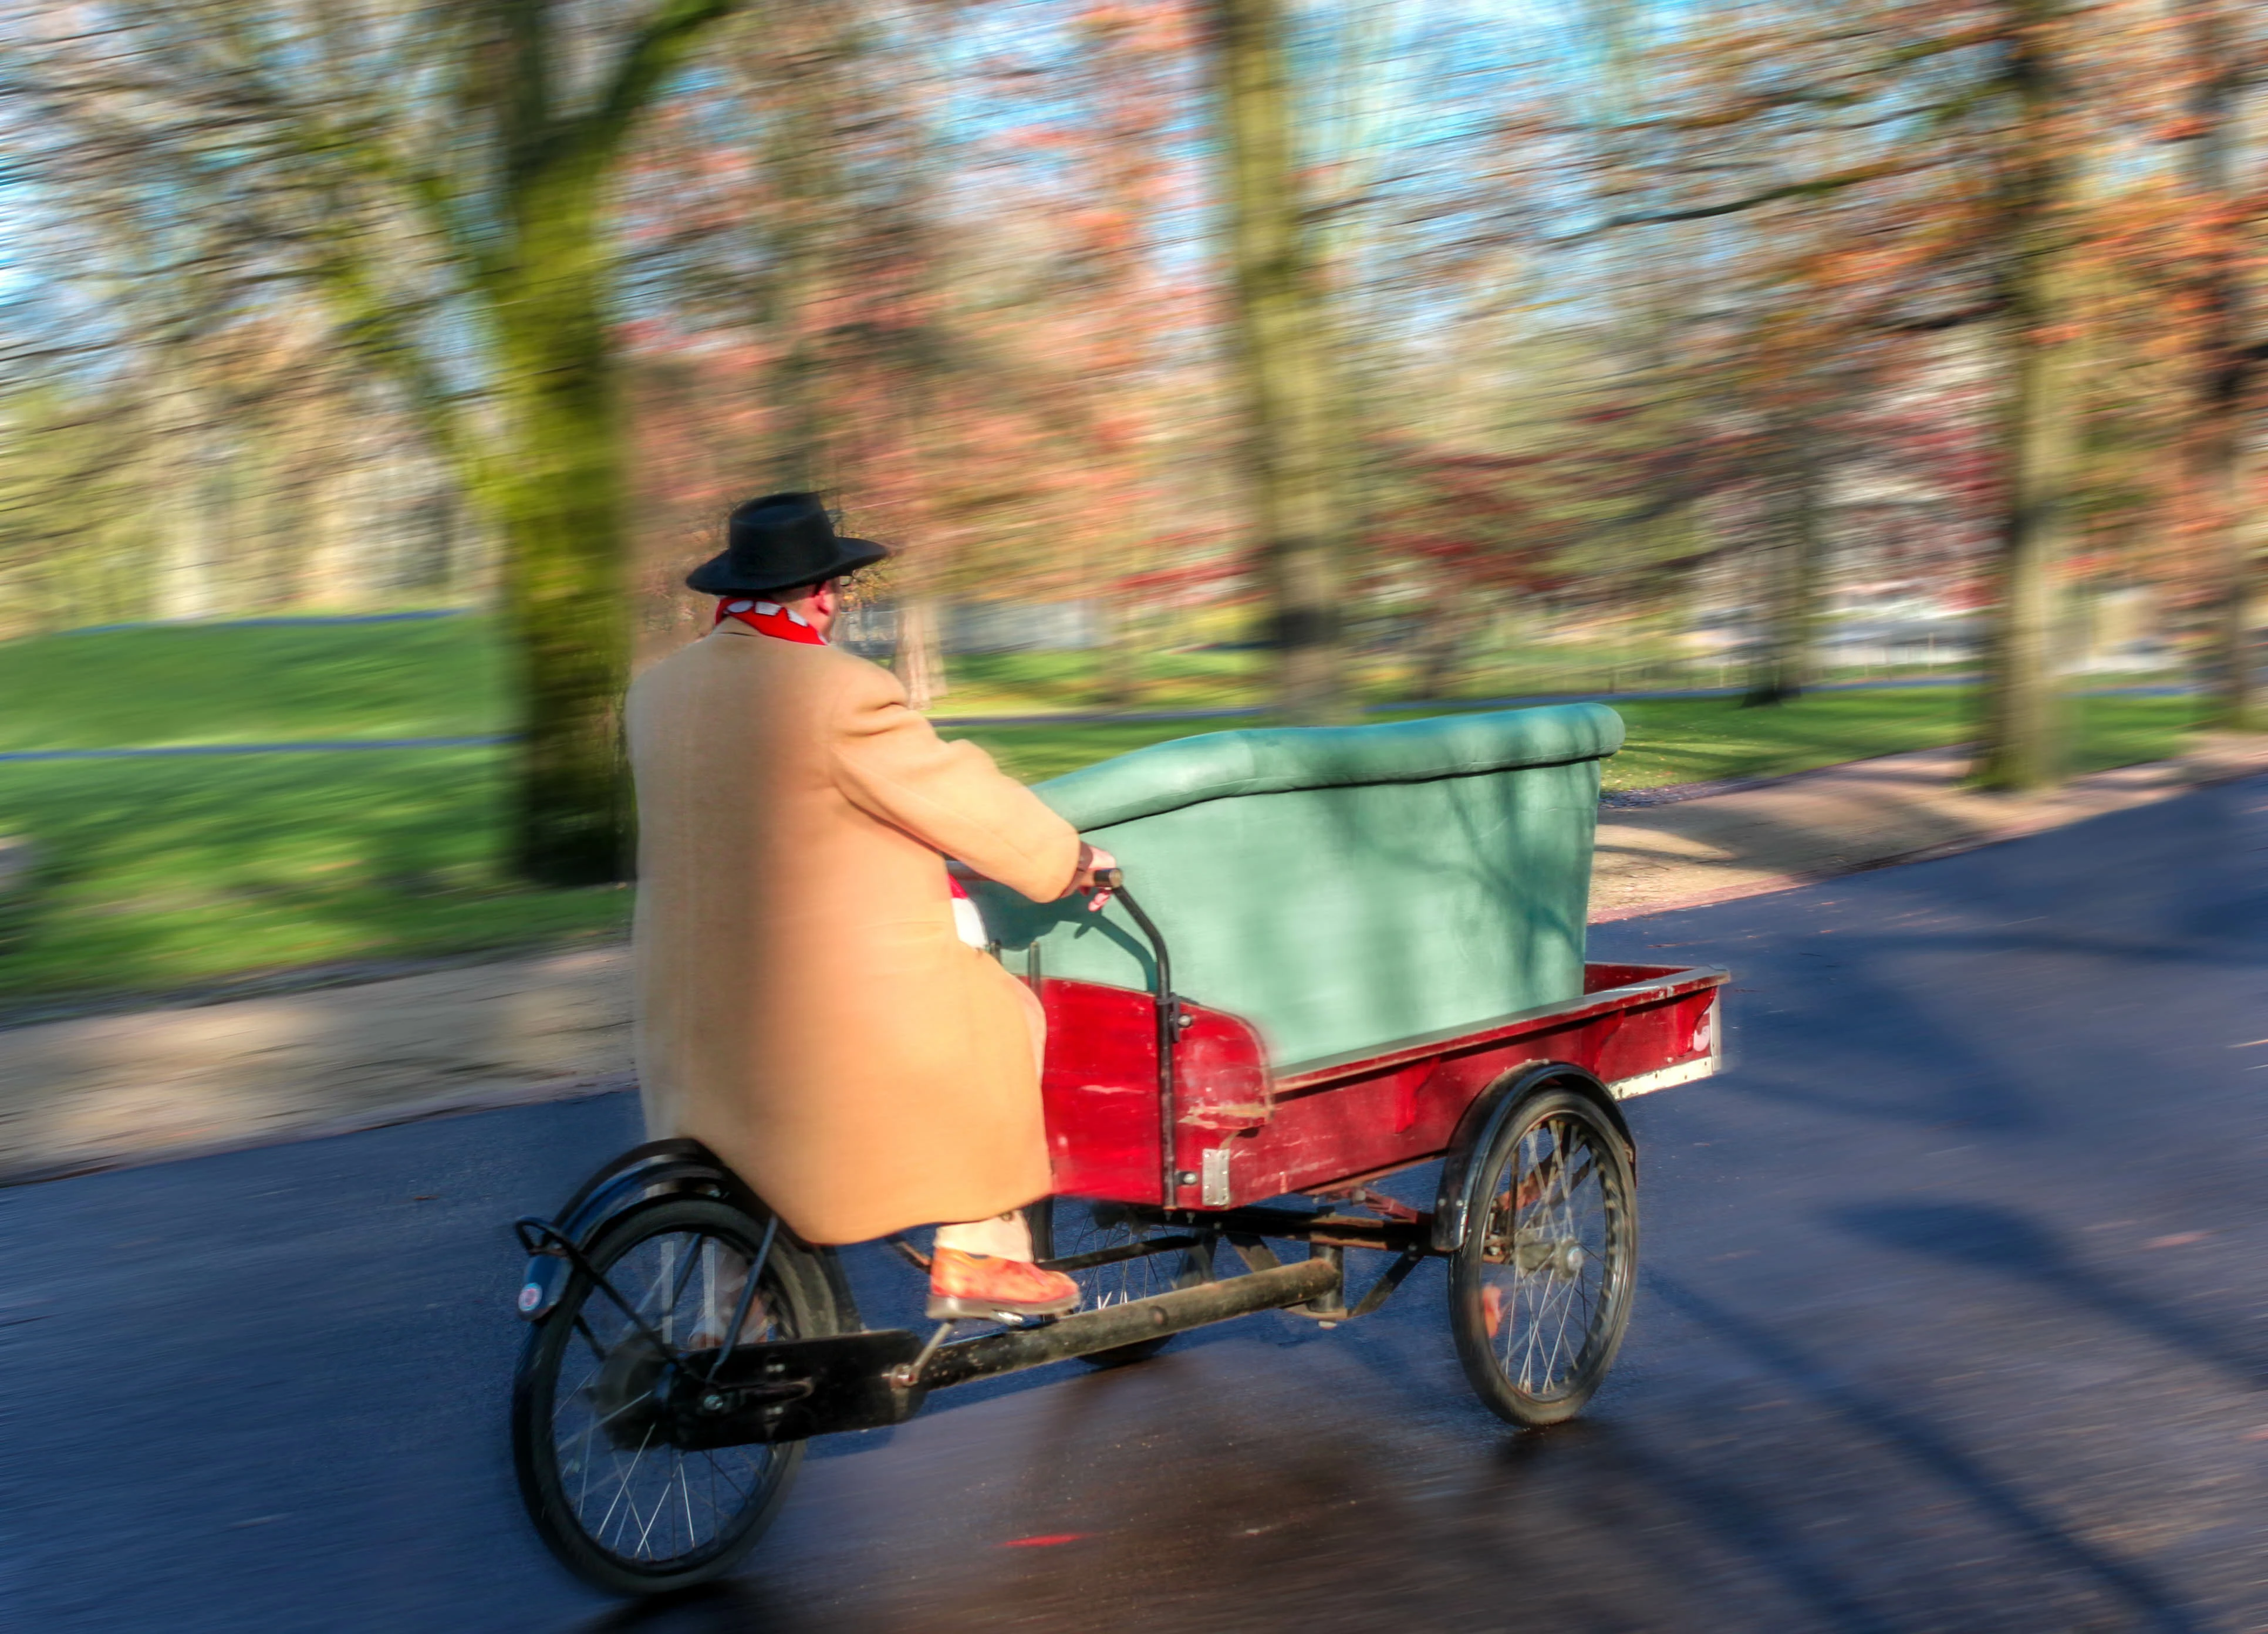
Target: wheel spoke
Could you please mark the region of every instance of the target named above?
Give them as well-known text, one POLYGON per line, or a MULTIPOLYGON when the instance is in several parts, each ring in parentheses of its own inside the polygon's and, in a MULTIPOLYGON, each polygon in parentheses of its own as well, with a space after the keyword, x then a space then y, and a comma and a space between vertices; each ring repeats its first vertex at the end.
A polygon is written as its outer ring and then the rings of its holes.
MULTIPOLYGON (((1080 1290, 1082 1310, 1103 1309, 1151 1298, 1206 1277, 1211 1270, 1203 1248, 1130 1257, 1068 1272, 1080 1290)), ((1116 1215, 1105 1205, 1069 1199, 1051 1201, 1053 1230, 1049 1256, 1059 1260, 1142 1242, 1157 1234, 1151 1224, 1116 1215)), ((1153 1352, 1165 1340, 1144 1338, 1119 1350, 1086 1358, 1096 1365, 1110 1365, 1153 1352)))
POLYGON ((638 1460, 642 1458, 647 1444, 651 1442, 652 1432, 650 1428, 632 1461, 630 1470, 619 1476, 615 1497, 600 1524, 599 1535, 602 1539, 616 1510, 630 1490, 630 1481, 635 1475, 638 1460))
POLYGON ((1563 1354, 1569 1320, 1574 1311, 1573 1290, 1565 1285, 1565 1279, 1558 1277, 1555 1271, 1553 1277, 1554 1290, 1558 1306, 1559 1318, 1553 1336, 1550 1357, 1548 1363, 1547 1385, 1556 1383, 1561 1376, 1556 1365, 1563 1354))
MULTIPOLYGON (((708 1462, 711 1483, 711 1505, 715 1506, 714 1483, 720 1475, 736 1498, 745 1500, 749 1495, 748 1490, 742 1487, 733 1478, 730 1471, 719 1463, 715 1454, 712 1450, 701 1454, 708 1462)), ((765 1449, 764 1456, 768 1461, 770 1449, 765 1449)))
POLYGON ((553 1349, 548 1461, 568 1525, 602 1556, 643 1574, 698 1560, 728 1538, 785 1476, 777 1448, 767 1446, 689 1451, 674 1445, 663 1370, 682 1362, 679 1344, 718 1328, 750 1292, 749 1340, 797 1331, 785 1292, 768 1271, 760 1290, 748 1287, 754 1253, 737 1235, 689 1222, 634 1240, 594 1266, 600 1280, 582 1287, 559 1317, 567 1325, 553 1349), (582 1360, 572 1369, 560 1366, 570 1352, 582 1360), (607 1283, 622 1295, 610 1303, 607 1283))
POLYGON ((693 1272, 704 1259, 703 1250, 712 1241, 706 1235, 696 1236, 686 1252, 684 1263, 673 1278, 668 1305, 664 1313, 665 1321, 673 1316, 693 1272))
POLYGON ((1614 1138, 1586 1108, 1553 1108, 1521 1130, 1503 1153, 1489 1192, 1491 1205, 1462 1264, 1475 1294, 1460 1322, 1473 1322, 1484 1308, 1497 1313, 1497 1329, 1471 1336, 1476 1351, 1518 1397, 1541 1402, 1585 1387, 1618 1335, 1626 1175, 1608 1142, 1614 1138))

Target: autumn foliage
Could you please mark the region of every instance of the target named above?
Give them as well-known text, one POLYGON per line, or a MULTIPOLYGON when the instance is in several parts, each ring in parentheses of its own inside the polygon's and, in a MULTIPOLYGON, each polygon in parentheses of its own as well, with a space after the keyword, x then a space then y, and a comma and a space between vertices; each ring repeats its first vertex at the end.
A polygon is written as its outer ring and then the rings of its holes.
POLYGON ((11 2, 0 17, 0 114, 11 151, 7 453, 0 462, 0 619, 17 630, 132 617, 492 596, 517 608, 529 655, 531 867, 585 875, 610 867, 610 710, 631 650, 678 640, 698 619, 675 583, 732 501, 769 486, 816 486, 902 554, 867 594, 901 612, 902 663, 932 697, 949 683, 934 637, 954 602, 1076 600, 1099 610, 1104 696, 1138 703, 1145 651, 1191 639, 1273 641, 1293 718, 1342 712, 1359 666, 1390 651, 1415 696, 1448 696, 1502 642, 1605 627, 1676 634, 1713 607, 1738 623, 1749 698, 1766 705, 1810 684, 1830 624, 1873 584, 1984 621, 1986 779, 2015 786, 2056 777, 2056 701, 2077 608, 2135 589, 2228 722, 2252 721, 2264 180, 2249 142, 2268 23, 2242 0, 1865 0, 1830 8, 1766 0, 1675 7, 1594 0, 1572 31, 1498 8, 1367 0, 819 0, 755 12, 724 1, 123 0, 99 7, 11 2))

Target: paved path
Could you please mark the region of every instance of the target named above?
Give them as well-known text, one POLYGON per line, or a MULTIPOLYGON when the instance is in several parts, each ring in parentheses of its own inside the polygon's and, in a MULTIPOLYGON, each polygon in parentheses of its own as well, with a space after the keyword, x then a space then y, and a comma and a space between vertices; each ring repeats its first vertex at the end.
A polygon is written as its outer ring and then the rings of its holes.
MULTIPOLYGON (((587 1094, 623 1086, 632 1072, 628 953, 615 947, 483 963, 203 1005, 86 1016, 0 1030, 0 1180, 28 1178, 428 1116, 441 1112, 587 1094)), ((1860 762, 1664 805, 1602 812, 1592 891, 1594 922, 1770 891, 1914 856, 1951 851, 2175 796, 2192 782, 2268 763, 2268 740, 2231 740, 2194 759, 2100 774, 2049 795, 2014 800, 1962 790, 1959 752, 1935 751, 1860 762)))
POLYGON ((1590 910, 1594 923, 1772 890, 1892 863, 1945 855, 2169 798, 2194 785, 2268 767, 2268 738, 2231 736, 2210 739, 2184 760, 2131 766, 2079 778, 2052 791, 2026 796, 1986 795, 1962 786, 1970 755, 1955 747, 1856 762, 1663 804, 1647 799, 1676 791, 1638 791, 1601 813, 1590 910))
MULTIPOLYGON (((1945 860, 1602 928, 1600 955, 1724 961, 1734 968, 1727 1076, 1632 1103, 1644 1181, 1645 1268, 1631 1343, 1586 1419, 1558 1432, 1514 1435, 1470 1402, 1453 1360, 1430 1265, 1381 1314, 1328 1333, 1272 1314, 1182 1339, 1154 1362, 1099 1374, 1068 1365, 952 1396, 902 1429, 821 1443, 779 1527, 738 1579, 692 1605, 624 1616, 559 1574, 517 1515, 502 1438, 504 1388, 518 1338, 505 1220, 549 1207, 632 1132, 623 1096, 534 1107, 0 1191, 0 1353, 11 1413, 0 1472, 0 1601, 43 1634, 591 1634, 632 1628, 657 1634, 1468 1634, 1508 1629, 1752 1634, 2258 1630, 2268 1617, 2268 779, 2254 779, 1945 860)), ((851 1260, 872 1321, 908 1319, 909 1278, 876 1254, 851 1260)))

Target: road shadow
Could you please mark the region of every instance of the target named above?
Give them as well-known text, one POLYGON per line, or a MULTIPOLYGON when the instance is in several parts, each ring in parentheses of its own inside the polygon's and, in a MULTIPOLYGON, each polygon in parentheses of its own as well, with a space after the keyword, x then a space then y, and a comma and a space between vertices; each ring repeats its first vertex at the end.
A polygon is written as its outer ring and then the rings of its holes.
POLYGON ((1837 1376, 1833 1370, 1761 1323, 1749 1320, 1673 1277, 1653 1271, 1646 1278, 1647 1290, 1714 1339, 1745 1356, 1824 1412, 1872 1438, 1958 1496, 2056 1567, 2087 1581, 2131 1610, 2133 1627, 2177 1634, 2202 1634, 2207 1624, 2182 1603, 2179 1595, 2145 1568, 2120 1559, 2077 1534, 1961 1449, 1926 1417, 1893 1406, 1837 1376))
POLYGON ((574 1626, 574 1634, 820 1634, 840 1624, 814 1623, 758 1578, 730 1579, 676 1594, 625 1604, 574 1626))
MULTIPOLYGON (((1506 1508, 1547 1496, 1563 1478, 1580 1483, 1582 1510, 1591 1527, 1647 1540, 1649 1551, 1665 1561, 1671 1575, 1697 1584, 1712 1577, 1711 1552, 1685 1534, 1689 1526, 1737 1564, 1776 1585, 1788 1601, 1808 1610, 1813 1626, 1843 1634, 1895 1634, 1913 1625, 1893 1611, 1867 1603, 1866 1588, 1837 1567, 1802 1535, 1737 1483, 1650 1447, 1646 1434, 1611 1420, 1584 1418, 1548 1429, 1515 1431, 1508 1434, 1491 1459, 1491 1475, 1478 1488, 1489 1502, 1506 1508), (1661 1525, 1665 1510, 1674 1513, 1682 1525, 1661 1525)), ((1776 1615, 1759 1608, 1758 1624, 1770 1626, 1776 1615)))
POLYGON ((2132 1287, 2132 1280, 2080 1262, 2051 1231, 2007 1209, 1980 1204, 1896 1201, 1845 1207, 1829 1217, 1856 1236, 1922 1255, 2024 1280, 2058 1294, 2096 1316, 2226 1372, 2249 1390, 2268 1390, 2268 1364, 2213 1328, 2132 1287))

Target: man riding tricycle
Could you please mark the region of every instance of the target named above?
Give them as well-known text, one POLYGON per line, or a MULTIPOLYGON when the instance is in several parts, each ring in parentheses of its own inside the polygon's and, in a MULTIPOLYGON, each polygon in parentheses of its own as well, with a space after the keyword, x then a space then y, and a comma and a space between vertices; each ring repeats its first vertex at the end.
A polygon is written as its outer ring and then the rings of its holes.
POLYGON ((1620 745, 1620 719, 1594 704, 1479 714, 1375 727, 1229 732, 1158 746, 1027 791, 972 746, 939 740, 887 672, 827 643, 837 578, 880 557, 880 547, 836 535, 812 496, 784 495, 736 511, 729 548, 688 581, 720 600, 714 630, 640 678, 629 712, 640 813, 639 1065, 652 1140, 601 1168, 553 1218, 521 1220, 528 1340, 514 1386, 512 1436, 522 1498, 549 1547, 586 1581, 623 1594, 675 1590, 728 1571, 778 1510, 808 1438, 903 1422, 936 1389, 1074 1357, 1109 1365, 1146 1357, 1182 1329, 1272 1308, 1330 1326, 1373 1313, 1426 1257, 1447 1260, 1451 1329, 1468 1379, 1490 1409, 1517 1424, 1571 1417, 1604 1379, 1629 1319, 1637 1247, 1635 1149, 1619 1100, 1715 1070, 1722 970, 1585 964, 1583 932, 1600 761, 1620 745), (931 1330, 866 1329, 836 1249, 880 1238, 929 1272, 931 1330), (1430 1210, 1385 1193, 1387 1176, 1434 1163, 1430 1210), (1394 1256, 1367 1286, 1349 1286, 1349 1248, 1394 1256), (937 1224, 928 1253, 905 1233, 937 1224))

